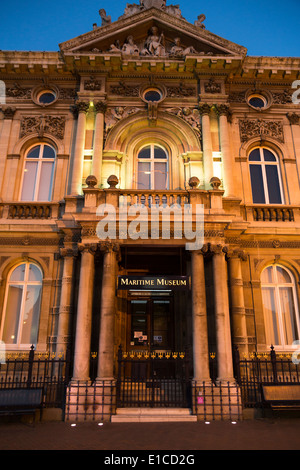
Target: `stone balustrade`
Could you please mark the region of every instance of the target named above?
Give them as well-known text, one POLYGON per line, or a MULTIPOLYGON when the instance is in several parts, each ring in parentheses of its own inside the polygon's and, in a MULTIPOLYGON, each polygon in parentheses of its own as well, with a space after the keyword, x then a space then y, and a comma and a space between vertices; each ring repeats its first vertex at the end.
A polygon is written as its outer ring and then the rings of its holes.
POLYGON ((17 202, 15 203, 2 204, 1 210, 1 214, 2 218, 13 219, 57 219, 59 216, 59 203, 45 203, 31 202, 27 203, 17 202))
POLYGON ((266 205, 264 206, 254 206, 246 208, 247 216, 250 216, 250 219, 256 222, 294 222, 296 217, 299 216, 299 207, 294 207, 283 205, 285 206, 272 206, 266 205))

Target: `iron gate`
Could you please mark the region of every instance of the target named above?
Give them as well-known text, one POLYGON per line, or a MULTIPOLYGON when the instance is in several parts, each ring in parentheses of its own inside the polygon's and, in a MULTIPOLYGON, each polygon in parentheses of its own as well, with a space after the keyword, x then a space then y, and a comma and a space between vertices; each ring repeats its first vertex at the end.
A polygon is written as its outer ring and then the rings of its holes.
POLYGON ((187 352, 157 352, 139 351, 123 352, 120 345, 118 353, 117 403, 117 407, 191 407, 191 386, 189 356, 187 352))

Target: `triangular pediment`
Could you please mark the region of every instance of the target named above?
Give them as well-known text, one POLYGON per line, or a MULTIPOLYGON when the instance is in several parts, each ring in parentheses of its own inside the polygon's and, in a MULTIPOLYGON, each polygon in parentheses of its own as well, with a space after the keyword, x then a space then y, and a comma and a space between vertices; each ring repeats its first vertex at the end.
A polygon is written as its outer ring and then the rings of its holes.
POLYGON ((92 31, 60 44, 61 52, 66 55, 73 54, 97 54, 114 55, 118 54, 125 57, 153 58, 183 59, 187 56, 219 56, 244 57, 247 52, 245 48, 220 37, 206 30, 201 23, 193 25, 183 18, 168 13, 155 7, 152 7, 127 16, 123 16, 114 22, 109 22, 100 27, 95 27, 92 31))

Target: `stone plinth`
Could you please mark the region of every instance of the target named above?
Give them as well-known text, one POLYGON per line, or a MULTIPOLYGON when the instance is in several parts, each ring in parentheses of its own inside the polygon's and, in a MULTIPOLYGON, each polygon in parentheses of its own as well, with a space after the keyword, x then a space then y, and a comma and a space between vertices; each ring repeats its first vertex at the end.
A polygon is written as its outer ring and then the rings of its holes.
POLYGON ((71 383, 67 389, 65 411, 65 421, 70 422, 86 422, 88 421, 107 422, 111 420, 111 415, 115 413, 116 407, 116 386, 115 381, 97 381, 97 383, 92 384, 88 382, 84 383, 71 383))

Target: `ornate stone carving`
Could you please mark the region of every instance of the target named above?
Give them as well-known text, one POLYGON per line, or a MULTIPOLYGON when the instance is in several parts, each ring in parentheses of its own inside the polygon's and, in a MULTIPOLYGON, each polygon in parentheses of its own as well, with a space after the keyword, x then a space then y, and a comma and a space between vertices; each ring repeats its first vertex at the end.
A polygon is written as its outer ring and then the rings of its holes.
POLYGON ((16 111, 16 108, 8 106, 2 106, 1 110, 4 115, 4 119, 13 119, 14 116, 16 111))
POLYGON ((273 104, 278 104, 282 105, 283 104, 287 104, 292 103, 292 98, 290 90, 283 90, 285 91, 274 93, 272 93, 273 97, 273 104))
POLYGON ((105 9, 100 9, 99 12, 99 14, 101 18, 102 22, 101 26, 108 26, 106 25, 111 24, 111 16, 107 15, 105 9))
POLYGON ((240 91, 242 92, 232 92, 229 94, 228 101, 231 102, 240 103, 244 103, 245 101, 245 91, 240 91))
POLYGON ((215 110, 216 112, 219 116, 223 115, 227 116, 228 119, 231 115, 230 107, 228 105, 220 104, 219 104, 215 106, 215 110))
POLYGON ((194 23, 194 25, 202 29, 205 29, 205 25, 202 23, 204 22, 206 18, 205 14, 202 14, 198 15, 197 19, 194 23))
POLYGON ((190 97, 195 96, 195 92, 196 92, 195 88, 191 87, 187 87, 182 83, 181 83, 177 86, 167 86, 166 88, 167 92, 167 96, 171 98, 190 97))
POLYGON ((140 52, 138 47, 134 42, 133 36, 129 35, 131 36, 128 36, 122 48, 122 53, 126 55, 139 55, 139 51, 140 52))
POLYGON ((211 105, 210 105, 206 103, 205 103, 201 105, 200 104, 198 108, 200 115, 209 115, 211 111, 211 105))
POLYGON ((166 0, 140 0, 139 4, 127 4, 123 15, 118 19, 123 19, 150 8, 155 7, 168 13, 169 14, 178 18, 182 18, 181 11, 178 5, 172 5, 166 6, 166 0))
POLYGON ((97 91, 101 90, 102 85, 101 81, 94 79, 96 78, 92 76, 89 80, 85 80, 84 85, 84 89, 86 90, 97 91))
POLYGON ((299 124, 300 116, 295 113, 288 113, 287 115, 288 121, 289 119, 290 124, 295 125, 299 124))
POLYGON ((59 252, 60 256, 64 258, 67 257, 76 257, 78 254, 78 248, 71 248, 63 247, 65 248, 60 248, 59 252))
POLYGON ((76 104, 76 109, 77 113, 84 112, 82 113, 87 113, 89 109, 90 104, 88 102, 82 101, 78 101, 76 104))
POLYGON ((77 95, 77 91, 75 89, 71 88, 60 88, 59 91, 59 98, 62 99, 76 99, 77 95))
POLYGON ((141 110, 140 109, 135 107, 117 107, 113 108, 109 108, 107 111, 105 118, 105 130, 106 134, 114 127, 116 123, 132 114, 133 114, 137 112, 141 110))
POLYGON ((212 77, 209 81, 204 84, 205 93, 214 94, 221 93, 221 85, 220 83, 216 83, 214 78, 212 77))
POLYGON ((187 107, 183 108, 168 108, 167 111, 168 112, 177 116, 185 120, 193 129, 201 140, 202 136, 202 129, 200 119, 200 113, 198 109, 196 108, 190 108, 187 107))
POLYGON ((85 251, 87 251, 92 254, 95 254, 98 248, 98 247, 97 243, 78 243, 78 249, 81 253, 85 251))
POLYGON ((165 56, 166 54, 165 43, 164 33, 163 32, 159 34, 159 29, 155 26, 153 26, 150 30, 147 38, 145 42, 144 47, 141 52, 141 55, 146 56, 148 55, 153 56, 165 56))
POLYGON ((120 96, 133 97, 138 97, 139 95, 139 86, 131 86, 121 81, 118 86, 113 86, 109 89, 111 94, 115 94, 120 96))
POLYGON ((178 37, 174 39, 174 44, 170 50, 170 54, 169 52, 170 57, 184 57, 188 55, 195 54, 197 54, 197 52, 194 48, 193 46, 185 47, 184 48, 181 44, 181 41, 179 37, 178 37))
POLYGON ((271 137, 275 138, 281 142, 284 142, 283 126, 281 121, 268 121, 260 119, 250 120, 240 120, 239 123, 241 141, 245 142, 253 137, 262 136, 271 137))
POLYGON ((105 114, 107 108, 107 104, 106 103, 102 101, 99 101, 95 103, 94 102, 94 106, 96 113, 101 113, 105 114))
POLYGON ((46 132, 62 140, 64 137, 65 127, 65 123, 66 119, 62 116, 54 116, 50 115, 44 116, 23 116, 21 123, 20 136, 21 138, 27 135, 35 133, 40 137, 43 137, 46 132))
POLYGON ((10 87, 6 89, 6 96, 9 97, 23 99, 30 99, 31 97, 31 88, 23 88, 17 83, 15 83, 13 87, 10 87))

